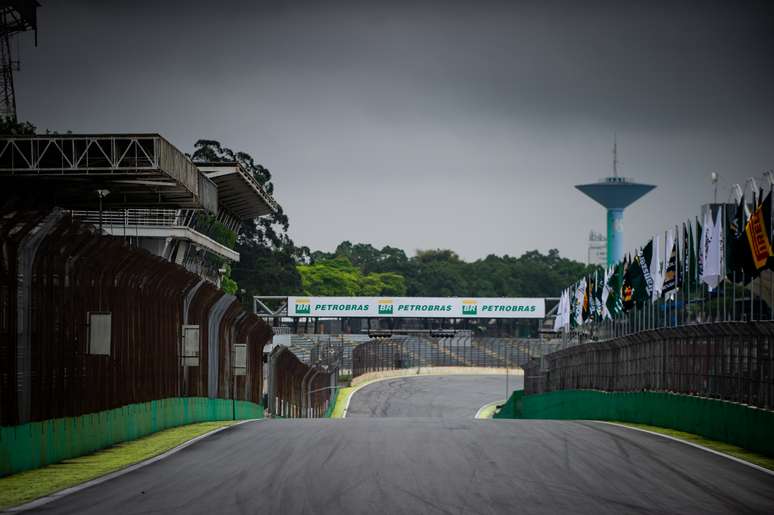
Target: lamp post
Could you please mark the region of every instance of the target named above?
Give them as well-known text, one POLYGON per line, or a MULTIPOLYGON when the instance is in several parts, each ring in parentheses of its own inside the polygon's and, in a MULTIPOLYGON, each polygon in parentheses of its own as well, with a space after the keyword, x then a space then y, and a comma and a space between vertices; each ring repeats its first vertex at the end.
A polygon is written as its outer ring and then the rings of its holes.
POLYGON ((110 194, 110 191, 106 189, 97 189, 96 192, 98 196, 99 200, 99 224, 98 228, 100 233, 102 232, 102 228, 103 206, 103 199, 110 194))

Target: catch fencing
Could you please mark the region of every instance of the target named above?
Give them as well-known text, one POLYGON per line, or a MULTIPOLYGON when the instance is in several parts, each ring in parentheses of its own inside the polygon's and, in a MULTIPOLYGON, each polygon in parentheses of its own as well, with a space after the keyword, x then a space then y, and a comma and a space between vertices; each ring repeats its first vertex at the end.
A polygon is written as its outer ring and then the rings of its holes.
POLYGON ((271 329, 259 318, 243 309, 236 299, 181 267, 127 245, 122 238, 98 235, 93 227, 76 222, 59 211, 28 211, 6 210, 0 212, 0 425, 9 426, 64 417, 72 417, 165 398, 194 397, 239 399, 260 403, 262 395, 262 347, 271 341, 271 329), (246 344, 246 366, 237 371, 232 361, 237 344, 246 344), (195 345, 183 348, 183 327, 195 328, 195 345))
POLYGON ((774 410, 774 321, 756 322, 719 322, 646 330, 610 339, 573 346, 545 355, 543 360, 532 360, 525 368, 525 394, 534 394, 554 391, 582 389, 625 392, 644 391, 658 391, 680 393, 730 401, 774 410))
POLYGON ((317 418, 325 416, 330 403, 335 381, 334 373, 311 366, 301 361, 295 354, 285 347, 277 347, 271 355, 271 377, 269 382, 268 405, 272 415, 285 418, 317 418))
POLYGON ((388 338, 376 338, 355 347, 352 351, 352 373, 354 377, 370 372, 399 369, 448 366, 507 368, 523 367, 530 359, 539 357, 545 352, 558 348, 558 343, 554 344, 535 339, 484 337, 476 336, 469 333, 446 337, 423 335, 392 336, 388 338))

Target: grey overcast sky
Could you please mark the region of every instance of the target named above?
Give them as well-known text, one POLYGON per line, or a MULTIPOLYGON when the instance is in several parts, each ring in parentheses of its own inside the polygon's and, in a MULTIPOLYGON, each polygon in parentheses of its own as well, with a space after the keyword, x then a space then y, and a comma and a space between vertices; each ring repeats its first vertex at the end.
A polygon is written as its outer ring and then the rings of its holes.
POLYGON ((611 173, 613 133, 618 135, 621 174, 659 187, 625 212, 626 249, 630 249, 653 234, 698 213, 700 204, 712 199, 711 171, 721 174, 719 198, 727 199, 730 185, 774 168, 774 2, 633 2, 521 1, 499 2, 344 2, 114 1, 40 0, 38 48, 27 35, 21 43, 22 70, 15 75, 19 116, 42 129, 79 132, 158 132, 189 153, 198 138, 216 139, 231 148, 248 152, 273 172, 277 198, 291 218, 291 235, 298 244, 331 251, 341 240, 402 247, 410 253, 419 248, 451 248, 468 260, 492 253, 518 255, 527 250, 558 248, 564 256, 585 260, 588 230, 605 231, 605 210, 572 188, 575 184, 595 181, 611 173))

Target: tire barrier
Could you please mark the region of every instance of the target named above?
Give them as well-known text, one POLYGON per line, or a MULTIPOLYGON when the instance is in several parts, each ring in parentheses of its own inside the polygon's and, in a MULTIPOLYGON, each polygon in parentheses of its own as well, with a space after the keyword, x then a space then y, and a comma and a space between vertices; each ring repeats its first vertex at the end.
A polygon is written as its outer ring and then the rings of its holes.
POLYGON ((774 409, 774 322, 719 322, 645 331, 605 341, 583 344, 548 354, 544 358, 542 370, 539 361, 530 362, 525 368, 525 391, 527 395, 564 390, 643 391, 671 392, 741 403, 766 409, 774 409))
POLYGON ((686 395, 661 392, 606 392, 587 390, 565 390, 524 396, 523 391, 515 392, 494 418, 586 420, 603 420, 647 424, 692 433, 714 440, 725 442, 770 456, 774 456, 774 440, 771 436, 774 425, 774 412, 737 403, 686 395))
POLYGON ((130 405, 86 415, 48 420, 9 427, 0 427, 0 476, 40 467, 63 460, 83 455, 122 442, 135 439, 165 429, 191 423, 232 419, 239 420, 261 418, 264 414, 261 406, 251 402, 191 397, 165 399, 130 405))
POLYGON ((62 211, 22 211, 5 209, 0 211, 0 427, 83 415, 156 400, 181 397, 233 398, 258 403, 262 396, 262 347, 271 341, 272 331, 262 320, 244 310, 236 299, 179 266, 127 245, 122 238, 98 235, 93 227, 77 223, 62 211), (198 326, 198 358, 183 358, 182 326, 198 326), (243 375, 236 375, 231 362, 236 344, 246 344, 246 366, 243 375), (102 342, 103 347, 94 349, 95 342, 102 342))

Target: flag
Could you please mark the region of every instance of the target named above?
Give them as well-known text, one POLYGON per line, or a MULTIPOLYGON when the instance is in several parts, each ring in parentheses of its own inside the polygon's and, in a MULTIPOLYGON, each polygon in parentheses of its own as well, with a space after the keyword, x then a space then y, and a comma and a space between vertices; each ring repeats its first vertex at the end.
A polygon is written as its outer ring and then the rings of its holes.
POLYGON ((650 272, 653 282, 651 299, 654 300, 658 299, 661 295, 663 286, 662 265, 663 260, 660 248, 660 237, 657 235, 652 239, 653 245, 652 255, 650 263, 650 272))
POLYGON ((749 245, 752 262, 756 275, 769 266, 774 257, 774 252, 772 252, 770 227, 771 223, 771 190, 765 200, 759 204, 755 210, 751 215, 745 226, 745 230, 747 241, 749 245))
POLYGON ((559 302, 554 323, 554 331, 558 332, 566 329, 567 324, 565 322, 569 320, 568 316, 569 307, 568 290, 564 289, 561 294, 559 302))
POLYGON ((718 208, 715 221, 712 221, 712 215, 709 208, 705 214, 704 241, 704 254, 703 263, 704 263, 701 280, 704 283, 712 290, 716 289, 722 276, 721 265, 721 240, 722 218, 722 211, 718 208))
POLYGON ((601 312, 601 316, 602 320, 612 319, 612 316, 610 310, 608 306, 608 300, 610 297, 611 290, 610 281, 614 267, 607 267, 605 270, 602 286, 601 299, 600 297, 601 312))
POLYGON ((731 208, 732 213, 729 214, 727 227, 726 242, 726 267, 729 278, 738 282, 742 282, 747 283, 755 277, 756 272, 745 228, 747 210, 743 195, 737 206, 731 208))
POLYGON ((622 294, 624 270, 624 265, 622 261, 611 267, 609 278, 606 282, 607 294, 605 301, 605 305, 609 314, 610 318, 617 318, 623 311, 623 299, 622 294))
POLYGON ((688 245, 688 253, 689 255, 687 259, 688 265, 688 277, 691 285, 695 285, 697 282, 697 264, 695 242, 693 230, 691 222, 689 220, 687 224, 689 244, 688 245))
POLYGON ((664 271, 663 274, 664 279, 663 288, 663 294, 666 295, 673 293, 678 288, 678 272, 677 255, 676 232, 673 228, 667 232, 666 239, 664 271))
POLYGON ((595 310, 596 320, 600 321, 604 320, 604 304, 602 300, 606 278, 606 271, 603 269, 599 269, 600 276, 600 280, 596 280, 595 276, 595 310))
POLYGON ((630 311, 634 306, 632 276, 636 274, 635 269, 637 268, 631 258, 627 256, 624 261, 624 269, 622 289, 622 303, 624 312, 630 311))
POLYGON ((583 290, 582 305, 582 309, 581 311, 583 324, 589 321, 590 313, 589 297, 590 283, 590 279, 584 278, 583 281, 584 286, 583 290))
POLYGON ((652 258, 653 248, 653 239, 643 247, 638 250, 635 257, 635 261, 637 268, 632 277, 632 282, 634 301, 639 305, 641 305, 651 298, 653 289, 653 280, 650 273, 650 266, 652 258))
POLYGON ((569 321, 569 325, 570 329, 574 329, 577 325, 576 311, 577 309, 577 283, 570 288, 568 292, 569 302, 569 311, 568 315, 569 321))
POLYGON ((686 224, 685 221, 682 225, 683 240, 681 262, 681 275, 686 287, 690 287, 691 257, 691 241, 689 234, 690 223, 686 224))
POLYGON ((576 300, 574 316, 576 326, 580 326, 583 325, 584 319, 583 315, 584 309, 584 303, 586 300, 586 278, 584 277, 577 283, 575 295, 575 300, 576 300))
POLYGON ((702 252, 703 244, 703 228, 697 216, 696 221, 696 248, 697 264, 694 275, 695 280, 698 285, 699 280, 702 274, 703 264, 703 256, 702 252))

